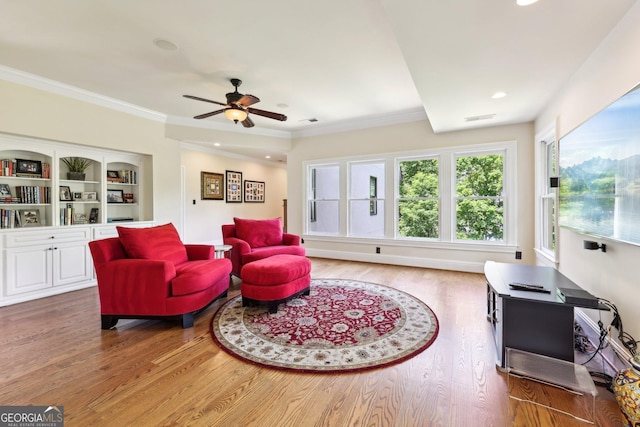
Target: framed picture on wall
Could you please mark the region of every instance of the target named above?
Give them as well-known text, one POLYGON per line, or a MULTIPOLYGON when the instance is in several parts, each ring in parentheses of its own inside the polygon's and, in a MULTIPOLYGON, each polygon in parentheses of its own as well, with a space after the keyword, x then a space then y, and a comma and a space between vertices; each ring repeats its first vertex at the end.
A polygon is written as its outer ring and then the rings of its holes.
POLYGON ((219 173, 206 172, 202 171, 201 174, 201 200, 224 200, 224 178, 223 174, 219 173))
POLYGON ((265 203, 265 182, 245 180, 244 183, 244 199, 245 203, 265 203))
POLYGON ((242 203, 242 172, 226 170, 226 203, 242 203))

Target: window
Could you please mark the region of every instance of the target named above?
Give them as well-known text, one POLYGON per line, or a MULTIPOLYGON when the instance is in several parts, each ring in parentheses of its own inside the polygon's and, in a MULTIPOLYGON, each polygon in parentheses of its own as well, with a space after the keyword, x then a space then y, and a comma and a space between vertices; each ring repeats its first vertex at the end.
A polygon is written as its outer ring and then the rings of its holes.
POLYGON ((399 161, 398 196, 397 205, 398 213, 397 232, 400 237, 431 238, 437 239, 439 235, 439 219, 440 215, 439 202, 439 175, 438 158, 416 160, 399 161))
POLYGON ((427 245, 450 244, 477 244, 512 246, 517 245, 516 185, 516 141, 456 147, 446 147, 405 154, 391 153, 373 158, 333 159, 330 164, 309 162, 305 165, 307 185, 305 234, 360 238, 371 238, 402 241, 399 245, 410 245, 414 242, 422 242, 427 245))
POLYGON ((326 165, 324 166, 314 166, 309 169, 309 185, 307 209, 308 213, 308 232, 311 234, 320 234, 337 235, 339 232, 339 210, 340 204, 339 165, 326 165))
POLYGON ((540 190, 539 211, 539 249, 548 255, 553 257, 555 252, 556 236, 556 188, 551 186, 551 178, 557 177, 556 147, 555 138, 548 141, 542 140, 540 148, 543 155, 541 156, 543 172, 540 176, 541 181, 539 186, 540 190))
POLYGON ((377 162, 364 162, 350 163, 349 184, 349 235, 360 237, 384 237, 384 222, 385 162, 375 161, 377 162))
POLYGON ((456 157, 455 170, 456 178, 455 191, 456 239, 488 241, 503 241, 505 218, 503 188, 504 166, 504 154, 488 154, 482 155, 456 157))

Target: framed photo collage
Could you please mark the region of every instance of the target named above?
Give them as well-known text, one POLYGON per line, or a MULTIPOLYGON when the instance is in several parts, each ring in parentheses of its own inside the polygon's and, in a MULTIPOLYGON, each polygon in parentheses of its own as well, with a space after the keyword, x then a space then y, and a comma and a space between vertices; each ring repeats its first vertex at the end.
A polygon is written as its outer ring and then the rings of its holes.
POLYGON ((228 203, 265 203, 265 182, 261 181, 243 180, 243 173, 239 171, 226 170, 224 174, 220 173, 201 171, 201 200, 224 200, 228 203))

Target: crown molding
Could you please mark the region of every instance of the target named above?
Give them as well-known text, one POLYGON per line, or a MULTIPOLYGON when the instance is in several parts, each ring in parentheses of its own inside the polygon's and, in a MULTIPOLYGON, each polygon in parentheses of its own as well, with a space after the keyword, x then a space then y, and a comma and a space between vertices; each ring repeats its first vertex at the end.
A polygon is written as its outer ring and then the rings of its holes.
POLYGON ((166 122, 167 116, 162 113, 141 107, 113 98, 105 96, 69 85, 4 66, 0 65, 0 79, 19 84, 36 89, 64 96, 129 114, 159 122, 166 122))

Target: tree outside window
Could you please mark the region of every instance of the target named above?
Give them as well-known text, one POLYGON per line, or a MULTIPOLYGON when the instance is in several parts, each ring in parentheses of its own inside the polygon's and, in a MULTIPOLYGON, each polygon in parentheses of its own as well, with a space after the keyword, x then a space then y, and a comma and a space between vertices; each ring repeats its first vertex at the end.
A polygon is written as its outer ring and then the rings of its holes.
POLYGON ((402 161, 399 164, 400 175, 399 179, 398 222, 398 235, 404 237, 427 238, 439 238, 439 167, 437 158, 420 160, 402 161))
POLYGON ((456 238, 464 240, 497 241, 504 241, 504 200, 503 191, 504 171, 503 167, 504 157, 503 153, 484 155, 456 157, 456 238))

